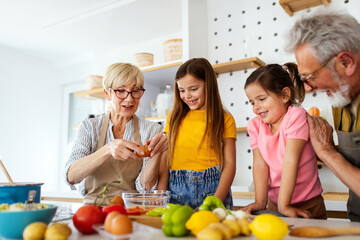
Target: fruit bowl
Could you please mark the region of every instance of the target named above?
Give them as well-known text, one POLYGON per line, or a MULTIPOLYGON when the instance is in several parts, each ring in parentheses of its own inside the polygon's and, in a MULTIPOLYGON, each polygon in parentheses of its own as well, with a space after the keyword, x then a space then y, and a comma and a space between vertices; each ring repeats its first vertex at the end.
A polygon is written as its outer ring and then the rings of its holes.
POLYGON ((127 208, 137 207, 144 208, 159 207, 163 207, 165 208, 169 202, 170 198, 170 191, 166 190, 156 190, 148 192, 141 193, 135 190, 130 190, 132 191, 125 191, 122 193, 122 197, 124 201, 126 209, 127 208))
POLYGON ((48 204, 49 208, 29 210, 9 211, 0 211, 0 237, 12 239, 21 239, 23 231, 28 224, 35 222, 43 222, 47 224, 50 223, 56 212, 57 206, 48 204))

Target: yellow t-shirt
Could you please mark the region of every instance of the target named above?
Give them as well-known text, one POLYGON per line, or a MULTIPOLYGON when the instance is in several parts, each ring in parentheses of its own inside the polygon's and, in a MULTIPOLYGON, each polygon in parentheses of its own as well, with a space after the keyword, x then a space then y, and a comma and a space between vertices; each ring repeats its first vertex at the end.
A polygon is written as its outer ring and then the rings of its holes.
MULTIPOLYGON (((202 171, 206 169, 217 165, 215 154, 209 143, 209 138, 205 137, 204 141, 199 150, 198 147, 205 131, 206 114, 205 110, 190 110, 181 123, 179 127, 177 137, 175 143, 174 153, 171 165, 171 169, 176 170, 185 170, 202 171)), ((236 127, 233 115, 225 113, 224 117, 225 125, 224 138, 234 138, 236 141, 236 127)), ((170 115, 169 114, 164 132, 169 132, 170 115)))

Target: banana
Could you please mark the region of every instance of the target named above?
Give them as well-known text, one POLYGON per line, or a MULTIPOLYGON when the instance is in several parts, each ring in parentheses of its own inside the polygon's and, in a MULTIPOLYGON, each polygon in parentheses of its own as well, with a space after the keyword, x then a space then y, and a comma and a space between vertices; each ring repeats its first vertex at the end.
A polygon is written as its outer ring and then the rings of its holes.
POLYGON ((222 222, 222 224, 224 224, 228 226, 232 229, 232 237, 235 237, 239 235, 241 231, 241 227, 236 220, 231 220, 227 219, 222 222))
POLYGON ((244 236, 249 236, 251 234, 251 230, 249 229, 249 225, 250 221, 246 218, 240 218, 242 219, 238 219, 237 222, 240 225, 241 229, 241 234, 246 235, 244 236))
POLYGON ((199 240, 223 240, 223 234, 220 230, 213 228, 206 227, 206 228, 202 230, 196 235, 196 239, 199 240))
POLYGON ((227 225, 222 223, 212 223, 207 227, 210 228, 216 229, 220 231, 221 231, 223 235, 223 239, 227 240, 231 238, 233 234, 233 230, 227 225))

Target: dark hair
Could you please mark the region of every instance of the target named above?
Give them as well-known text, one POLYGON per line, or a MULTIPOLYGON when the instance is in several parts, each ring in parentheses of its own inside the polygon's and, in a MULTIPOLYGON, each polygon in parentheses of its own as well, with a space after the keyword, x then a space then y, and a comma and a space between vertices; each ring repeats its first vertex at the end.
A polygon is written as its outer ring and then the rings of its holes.
POLYGON ((261 67, 255 70, 247 79, 245 84, 244 89, 251 83, 257 83, 264 89, 280 96, 284 95, 283 94, 282 90, 286 87, 290 88, 291 96, 289 96, 289 105, 298 105, 302 103, 305 97, 305 89, 304 84, 301 80, 298 73, 297 65, 293 63, 286 63, 282 66, 278 64, 270 64, 261 67))
POLYGON ((207 122, 205 131, 199 147, 200 147, 203 142, 206 135, 209 136, 211 146, 213 149, 218 162, 222 167, 223 163, 223 157, 222 144, 225 124, 224 115, 226 111, 222 104, 218 88, 217 78, 211 64, 204 58, 194 58, 187 61, 178 68, 175 79, 174 100, 174 104, 169 123, 169 161, 171 161, 174 152, 175 142, 178 130, 182 120, 190 110, 187 104, 181 100, 179 90, 177 86, 177 81, 188 74, 193 76, 205 82, 205 99, 206 121, 207 122))

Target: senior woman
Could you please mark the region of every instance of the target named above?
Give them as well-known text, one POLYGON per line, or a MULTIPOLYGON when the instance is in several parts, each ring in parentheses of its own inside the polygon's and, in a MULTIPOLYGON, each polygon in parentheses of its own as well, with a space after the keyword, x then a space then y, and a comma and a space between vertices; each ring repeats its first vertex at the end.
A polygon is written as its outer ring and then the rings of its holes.
POLYGON ((84 203, 93 203, 99 193, 101 193, 107 184, 120 179, 121 181, 120 185, 113 184, 109 184, 106 194, 109 199, 121 194, 122 191, 136 189, 140 191, 156 188, 160 161, 162 154, 167 148, 167 139, 162 133, 162 128, 159 124, 146 120, 135 115, 144 92, 144 78, 140 69, 133 65, 126 63, 116 63, 108 67, 103 79, 104 94, 107 100, 111 101, 111 108, 110 113, 93 118, 86 119, 80 124, 77 137, 65 169, 67 181, 74 190, 73 184, 79 183, 79 190, 84 196, 84 203), (140 158, 134 153, 144 154, 144 151, 139 147, 143 143, 149 144, 150 158, 140 158))

